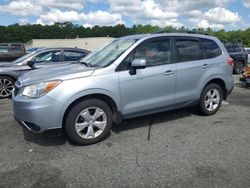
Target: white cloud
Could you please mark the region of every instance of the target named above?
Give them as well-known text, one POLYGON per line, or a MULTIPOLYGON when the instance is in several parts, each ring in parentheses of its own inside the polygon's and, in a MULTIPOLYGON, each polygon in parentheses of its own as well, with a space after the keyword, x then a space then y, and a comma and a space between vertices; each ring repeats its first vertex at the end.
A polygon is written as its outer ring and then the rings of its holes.
POLYGON ((202 19, 204 20, 202 20, 195 25, 199 28, 206 28, 204 29, 211 27, 209 28, 218 29, 223 29, 224 27, 224 25, 220 24, 211 24, 207 22, 209 21, 202 19))
POLYGON ((83 13, 82 12, 79 16, 80 20, 84 21, 88 26, 98 25, 103 26, 108 25, 112 25, 123 24, 123 23, 121 15, 117 14, 112 14, 108 12, 99 10, 95 12, 91 12, 87 14, 83 13))
POLYGON ((150 20, 149 24, 161 27, 172 26, 178 28, 182 27, 184 25, 181 23, 176 19, 170 19, 168 20, 150 20))
POLYGON ((0 12, 7 12, 16 15, 24 16, 33 15, 39 14, 42 10, 42 7, 36 5, 29 1, 13 1, 6 5, 0 5, 0 12))
POLYGON ((206 18, 210 21, 214 23, 223 24, 228 24, 236 22, 240 22, 241 20, 241 19, 237 12, 232 12, 224 8, 216 7, 218 8, 210 9, 209 11, 205 12, 205 18, 206 18))
POLYGON ((57 8, 64 8, 76 10, 80 10, 83 9, 83 1, 81 0, 59 0, 61 1, 57 0, 41 0, 39 1, 37 0, 37 3, 42 6, 44 7, 57 8))
POLYGON ((248 0, 242 0, 243 4, 246 8, 250 8, 250 1, 248 0))
POLYGON ((196 27, 202 28, 206 28, 210 27, 214 29, 222 29, 227 25, 231 25, 231 26, 236 23, 241 23, 243 22, 241 17, 239 16, 237 12, 232 12, 224 8, 218 7, 210 9, 208 11, 204 12, 198 11, 194 11, 189 14, 190 18, 189 21, 190 21, 195 24, 196 27))
POLYGON ((52 9, 51 11, 45 14, 40 15, 40 17, 43 21, 48 22, 70 22, 79 21, 79 16, 78 12, 74 11, 62 11, 58 9, 52 9))
MULTIPOLYGON (((104 25, 115 25, 124 23, 123 18, 126 17, 134 24, 148 24, 157 25, 162 27, 171 25, 175 27, 185 26, 191 28, 195 26, 204 27, 208 26, 215 28, 220 28, 239 24, 244 25, 244 23, 239 13, 231 11, 227 9, 228 5, 237 0, 195 0, 193 1, 187 0, 112 0, 7 0, 8 3, 0 5, 0 12, 4 12, 15 15, 22 16, 19 19, 20 23, 24 23, 24 19, 30 19, 29 16, 35 16, 36 20, 36 23, 45 24, 53 24, 53 22, 76 22, 85 26, 104 25), (106 3, 110 8, 106 10, 100 10, 89 12, 85 11, 87 6, 94 6, 100 2, 102 3, 106 3)), ((245 7, 250 7, 250 0, 241 0, 245 7)))
POLYGON ((111 12, 117 13, 122 15, 127 16, 133 19, 135 24, 146 24, 150 23, 154 25, 165 26, 169 25, 170 23, 174 23, 176 22, 172 19, 175 19, 179 16, 177 12, 169 11, 164 11, 164 10, 156 1, 152 0, 147 0, 143 1, 139 0, 125 0, 127 1, 121 0, 109 0, 111 12))
POLYGON ((86 14, 84 13, 80 13, 76 11, 70 10, 72 11, 62 11, 58 9, 53 9, 47 13, 40 15, 38 20, 36 21, 41 24, 47 23, 52 24, 55 22, 79 22, 83 21, 84 23, 83 25, 87 27, 91 27, 95 25, 105 26, 106 25, 112 25, 123 24, 122 18, 121 15, 117 14, 112 14, 108 12, 99 10, 95 12, 90 12, 86 14))

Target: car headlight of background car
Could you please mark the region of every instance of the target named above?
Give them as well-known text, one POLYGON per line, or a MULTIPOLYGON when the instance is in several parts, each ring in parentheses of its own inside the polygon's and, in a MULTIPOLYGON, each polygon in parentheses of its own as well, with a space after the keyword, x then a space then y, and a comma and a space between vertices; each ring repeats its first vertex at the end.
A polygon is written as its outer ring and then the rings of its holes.
POLYGON ((59 85, 62 81, 60 80, 53 80, 55 81, 51 81, 39 83, 27 86, 24 87, 21 92, 20 95, 25 96, 32 98, 38 98, 46 94, 52 90, 59 85))

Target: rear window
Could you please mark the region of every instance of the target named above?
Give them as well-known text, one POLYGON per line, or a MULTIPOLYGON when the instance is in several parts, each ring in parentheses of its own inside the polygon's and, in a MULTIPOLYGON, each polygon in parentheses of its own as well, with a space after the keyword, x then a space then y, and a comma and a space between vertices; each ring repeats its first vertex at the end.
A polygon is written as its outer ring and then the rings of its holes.
POLYGON ((22 49, 21 45, 11 45, 11 51, 22 51, 22 49))
POLYGON ((239 46, 235 44, 225 44, 225 46, 227 50, 229 53, 240 52, 242 51, 240 47, 241 46, 239 46))
POLYGON ((207 59, 214 58, 219 56, 223 53, 222 52, 220 48, 213 40, 207 39, 201 39, 202 44, 204 49, 205 54, 207 59))
POLYGON ((0 53, 8 53, 8 46, 6 45, 0 45, 0 53))
POLYGON ((176 38, 175 41, 176 54, 176 58, 177 62, 193 61, 203 59, 203 55, 199 40, 194 38, 195 39, 180 38, 176 38))

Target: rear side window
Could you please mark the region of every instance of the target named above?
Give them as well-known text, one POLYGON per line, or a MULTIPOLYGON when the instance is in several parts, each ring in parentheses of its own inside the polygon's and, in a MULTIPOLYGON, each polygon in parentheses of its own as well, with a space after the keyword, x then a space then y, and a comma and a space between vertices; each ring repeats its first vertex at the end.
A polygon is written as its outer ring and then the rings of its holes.
POLYGON ((219 56, 223 53, 222 52, 220 48, 213 40, 205 39, 200 39, 202 43, 206 57, 206 58, 210 59, 208 58, 214 58, 219 56))
POLYGON ((225 44, 225 46, 227 50, 229 53, 240 52, 242 51, 240 47, 238 45, 234 44, 225 44))
POLYGON ((176 60, 178 62, 193 61, 203 59, 203 55, 202 48, 201 48, 199 40, 194 38, 195 39, 180 38, 176 38, 175 41, 176 60))
POLYGON ((64 61, 76 61, 80 59, 86 55, 84 52, 80 52, 70 51, 64 51, 64 61))
POLYGON ((248 49, 246 50, 249 55, 250 53, 250 49, 248 49))

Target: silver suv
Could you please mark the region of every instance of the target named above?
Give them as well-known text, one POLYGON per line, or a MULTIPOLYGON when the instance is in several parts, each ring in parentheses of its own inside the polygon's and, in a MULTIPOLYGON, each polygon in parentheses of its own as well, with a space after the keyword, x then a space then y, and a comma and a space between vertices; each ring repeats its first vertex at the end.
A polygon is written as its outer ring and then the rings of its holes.
POLYGON ((39 133, 50 129, 63 128, 72 141, 80 145, 93 144, 105 138, 114 122, 119 124, 124 119, 165 111, 192 105, 197 105, 203 115, 214 115, 219 109, 222 102, 232 90, 234 85, 232 74, 233 61, 222 44, 217 38, 203 35, 178 33, 174 34, 154 34, 129 36, 116 39, 102 48, 93 52, 81 60, 81 64, 74 64, 29 72, 16 82, 13 94, 14 115, 20 124, 32 131, 39 133))

